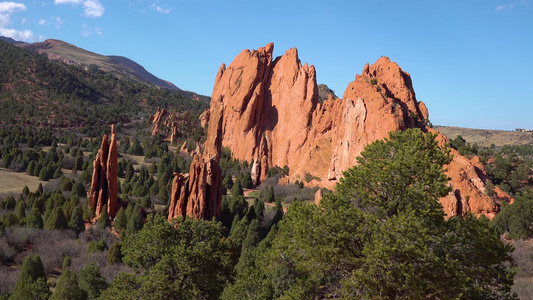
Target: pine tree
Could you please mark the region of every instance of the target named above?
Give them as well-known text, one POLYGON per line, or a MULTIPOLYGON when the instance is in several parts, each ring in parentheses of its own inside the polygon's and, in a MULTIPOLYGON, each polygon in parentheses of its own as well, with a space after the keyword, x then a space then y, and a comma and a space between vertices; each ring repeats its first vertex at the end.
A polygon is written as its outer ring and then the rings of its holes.
POLYGON ((79 205, 75 207, 70 219, 68 226, 72 229, 78 234, 85 230, 85 224, 83 218, 83 210, 80 205, 79 205))
POLYGON ((244 195, 243 189, 241 184, 240 181, 236 181, 232 188, 231 189, 231 193, 232 197, 236 198, 236 197, 244 195))
POLYGON ((68 269, 71 265, 72 261, 70 257, 71 256, 65 256, 62 263, 62 271, 64 271, 68 269))
POLYGON ((44 225, 40 210, 39 211, 38 207, 34 206, 26 217, 25 219, 25 223, 26 227, 39 229, 43 228, 44 225))
POLYGON ((127 235, 131 235, 142 229, 144 224, 142 216, 140 210, 136 205, 132 211, 131 215, 128 219, 127 227, 125 232, 127 235))
POLYGON ((116 231, 120 233, 126 229, 128 221, 125 211, 123 207, 119 207, 121 208, 119 209, 114 220, 114 227, 116 231))
POLYGON ((273 203, 275 201, 275 197, 273 188, 271 185, 268 189, 267 195, 266 196, 266 200, 264 200, 268 203, 273 203))
POLYGON ((99 267, 93 262, 87 264, 84 268, 80 270, 79 275, 79 282, 80 288, 84 290, 87 294, 89 299, 96 299, 99 297, 103 290, 107 289, 108 285, 105 279, 102 275, 99 267))
POLYGON ((111 247, 108 253, 107 260, 107 264, 109 265, 113 265, 118 264, 122 262, 122 258, 121 247, 119 243, 117 242, 115 242, 111 247))
POLYGON ((111 222, 107 211, 107 205, 104 205, 100 216, 97 222, 98 226, 102 228, 110 227, 111 226, 111 222))
POLYGON ((68 229, 68 223, 61 207, 54 207, 52 211, 46 220, 44 225, 44 229, 53 230, 59 230, 68 229))
POLYGON ((75 272, 70 269, 65 269, 59 278, 56 286, 54 292, 50 298, 50 300, 61 300, 65 299, 80 300, 87 300, 87 292, 80 288, 77 277, 75 272))
POLYGON ((19 224, 19 225, 23 225, 26 216, 25 212, 26 206, 23 200, 19 200, 15 209, 15 213, 17 217, 19 224))
POLYGON ((47 284, 43 265, 39 255, 29 255, 24 261, 21 268, 17 282, 14 288, 13 293, 10 299, 22 300, 29 299, 48 299, 50 295, 50 291, 47 284))

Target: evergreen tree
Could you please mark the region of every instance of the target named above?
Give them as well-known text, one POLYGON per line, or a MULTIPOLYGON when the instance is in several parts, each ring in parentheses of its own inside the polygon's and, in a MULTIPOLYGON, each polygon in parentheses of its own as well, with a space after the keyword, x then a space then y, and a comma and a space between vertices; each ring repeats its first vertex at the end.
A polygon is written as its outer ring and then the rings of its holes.
POLYGON ((273 203, 275 201, 275 197, 273 188, 271 185, 268 189, 267 195, 266 196, 266 200, 264 200, 268 203, 273 203))
POLYGON ((77 277, 75 272, 70 269, 65 269, 62 273, 55 288, 54 292, 50 298, 50 300, 61 300, 65 299, 80 300, 87 300, 87 292, 80 288, 77 277))
POLYGON ((62 263, 62 271, 64 271, 68 269, 71 265, 72 261, 70 257, 71 256, 65 256, 62 263))
POLYGON ((167 192, 166 188, 160 188, 158 194, 158 200, 162 203, 168 204, 170 199, 167 192))
POLYGON ((245 172, 241 180, 241 184, 243 188, 245 188, 249 189, 254 187, 251 177, 251 176, 250 172, 245 172))
POLYGON ((24 200, 20 199, 22 200, 19 200, 15 209, 15 213, 17 217, 19 225, 23 225, 26 216, 25 212, 26 206, 24 202, 24 200))
POLYGON ((72 188, 72 192, 71 193, 78 195, 80 198, 85 197, 87 197, 87 193, 83 184, 82 182, 77 181, 73 184, 72 188))
MULTIPOLYGON (((240 246, 241 246, 243 241, 246 237, 249 223, 246 217, 244 217, 236 223, 231 229, 230 234, 231 239, 235 245, 240 246)), ((237 218, 238 216, 239 215, 234 216, 237 218)))
POLYGON ((38 207, 34 206, 26 217, 25 222, 26 227, 39 229, 43 228, 44 225, 40 210, 39 211, 38 207))
POLYGON ((232 188, 231 189, 231 196, 235 198, 239 196, 243 196, 244 194, 242 186, 240 182, 241 181, 236 181, 232 188))
POLYGON ((108 253, 107 260, 107 264, 110 265, 114 265, 118 264, 122 262, 122 256, 121 247, 120 243, 116 242, 111 246, 111 247, 108 253))
POLYGON ((104 205, 100 216, 97 222, 99 227, 103 228, 110 227, 111 225, 111 221, 108 214, 107 209, 107 205, 104 205))
POLYGON ((70 219, 68 226, 72 229, 78 234, 85 230, 85 226, 83 216, 83 209, 79 205, 75 207, 70 219))
POLYGON ((282 205, 280 199, 276 199, 275 208, 275 214, 272 221, 272 224, 275 224, 280 221, 283 217, 284 213, 282 205))
POLYGON ((68 229, 68 223, 61 207, 54 207, 52 211, 46 220, 44 225, 44 229, 53 230, 59 230, 68 229))
POLYGON ((254 201, 253 210, 254 208, 255 214, 257 219, 262 220, 264 216, 265 207, 264 202, 257 198, 255 198, 254 201))
POLYGON ((50 291, 47 284, 43 265, 39 255, 29 255, 23 262, 18 279, 10 299, 22 300, 29 299, 48 299, 50 295, 50 291))
POLYGON ((232 188, 233 186, 233 181, 232 177, 230 173, 228 173, 224 178, 222 182, 223 187, 224 187, 228 190, 232 188))
POLYGON ((123 207, 119 207, 121 208, 119 209, 114 220, 114 227, 116 231, 120 233, 126 229, 128 222, 127 215, 126 217, 125 211, 123 207))
POLYGON ((104 290, 108 288, 108 283, 102 275, 99 267, 92 261, 79 271, 79 282, 80 288, 84 290, 88 294, 88 299, 97 299, 104 290))
MULTIPOLYGON (((227 281, 230 271, 229 251, 221 241, 223 230, 218 221, 195 220, 190 218, 178 219, 171 225, 164 216, 156 215, 149 215, 146 225, 136 235, 127 235, 124 239, 122 249, 124 262, 142 275, 134 279, 121 277, 121 283, 115 280, 109 289, 114 294, 120 295, 119 289, 130 297, 137 299, 147 295, 155 295, 162 299, 218 299, 227 281), (115 282, 120 286, 115 288, 115 282)), ((107 291, 103 294, 103 298, 107 297, 107 291)))
POLYGON ((292 204, 288 212, 280 223, 278 233, 263 256, 255 261, 261 270, 261 285, 267 285, 272 291, 274 297, 310 299, 334 297, 352 299, 414 299, 435 298, 478 299, 513 299, 510 289, 513 275, 505 266, 511 247, 500 240, 499 236, 484 222, 471 215, 453 217, 446 220, 438 200, 450 191, 442 167, 450 161, 449 151, 439 149, 434 135, 410 129, 403 132, 389 133, 389 139, 372 143, 362 152, 357 165, 344 173, 344 179, 337 185, 334 193, 327 194, 321 201, 319 206, 298 202, 292 204))
POLYGON ((135 206, 131 213, 131 215, 128 219, 128 221, 125 234, 130 235, 134 234, 141 229, 142 229, 144 224, 140 209, 135 206))

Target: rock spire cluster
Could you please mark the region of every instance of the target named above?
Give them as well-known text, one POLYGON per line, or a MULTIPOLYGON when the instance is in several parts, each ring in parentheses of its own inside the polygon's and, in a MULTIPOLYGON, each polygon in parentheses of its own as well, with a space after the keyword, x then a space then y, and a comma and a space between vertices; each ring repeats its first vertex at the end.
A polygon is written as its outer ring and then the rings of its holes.
POLYGON ((219 217, 221 212, 222 178, 222 173, 219 165, 221 149, 221 141, 222 133, 221 129, 223 110, 223 104, 220 98, 212 100, 210 109, 213 117, 210 118, 207 137, 204 147, 203 154, 197 153, 194 157, 188 174, 175 173, 172 186, 171 199, 168 216, 169 223, 174 218, 187 216, 192 218, 210 220, 214 217, 219 217))
POLYGON ((118 197, 118 150, 115 130, 113 125, 111 125, 111 138, 109 142, 107 134, 103 136, 101 146, 93 163, 93 172, 89 200, 89 207, 95 210, 96 216, 98 219, 102 212, 103 206, 107 205, 108 214, 111 219, 115 218, 118 208, 119 210, 118 197))
MULTIPOLYGON (((314 65, 301 64, 296 48, 290 49, 283 55, 273 59, 272 54, 275 46, 271 43, 257 50, 243 50, 228 67, 222 64, 216 77, 212 96, 216 106, 223 105, 222 116, 217 115, 213 108, 204 117, 209 117, 209 130, 211 130, 211 119, 221 119, 221 144, 230 149, 233 157, 242 160, 252 161, 252 179, 256 185, 266 178, 269 168, 287 165, 290 169, 290 181, 302 180, 309 175, 323 179, 310 183, 333 188, 344 171, 356 164, 356 158, 368 143, 388 137, 388 132, 413 128, 428 132, 428 110, 424 103, 416 99, 410 75, 387 57, 382 57, 371 65, 367 64, 361 73, 348 86, 341 100, 331 96, 320 104, 314 65)), ((441 200, 447 215, 461 214, 469 211, 491 217, 498 210, 501 201, 513 201, 510 196, 496 188, 497 198, 489 197, 485 191, 488 178, 482 165, 474 159, 470 160, 454 152, 453 162, 448 166, 448 174, 454 192, 441 200)))

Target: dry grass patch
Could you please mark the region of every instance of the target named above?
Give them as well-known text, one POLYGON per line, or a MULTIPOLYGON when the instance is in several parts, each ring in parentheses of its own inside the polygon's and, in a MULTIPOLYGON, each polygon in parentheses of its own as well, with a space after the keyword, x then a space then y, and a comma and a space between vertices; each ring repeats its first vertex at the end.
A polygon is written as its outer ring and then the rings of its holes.
POLYGON ((533 299, 533 240, 529 240, 523 241, 522 240, 512 241, 511 244, 515 247, 515 251, 512 253, 513 261, 513 267, 517 272, 514 281, 514 285, 511 290, 519 295, 519 299, 533 299))
POLYGON ((492 144, 498 147, 506 145, 516 145, 533 144, 533 133, 510 131, 496 130, 474 129, 458 127, 438 126, 433 127, 444 135, 450 140, 455 138, 460 135, 469 143, 474 144, 475 142, 479 146, 488 147, 492 144))
POLYGON ((38 177, 29 175, 25 173, 14 172, 8 169, 0 168, 0 193, 21 193, 22 189, 27 186, 31 192, 37 190, 39 183, 44 183, 46 182, 40 181, 38 177))

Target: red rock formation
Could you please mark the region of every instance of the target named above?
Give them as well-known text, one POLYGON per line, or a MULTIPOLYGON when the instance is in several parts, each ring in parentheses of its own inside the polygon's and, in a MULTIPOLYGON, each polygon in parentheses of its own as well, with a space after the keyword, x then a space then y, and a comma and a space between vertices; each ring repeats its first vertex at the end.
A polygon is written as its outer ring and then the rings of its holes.
POLYGON ((114 218, 119 207, 118 200, 118 183, 117 179, 118 165, 117 159, 118 157, 116 135, 114 130, 114 126, 111 126, 111 143, 108 142, 108 136, 104 135, 102 140, 101 147, 99 150, 93 163, 93 174, 89 199, 89 207, 95 210, 96 217, 99 218, 104 205, 107 205, 110 218, 114 218))
MULTIPOLYGON (((220 99, 225 107, 222 119, 222 145, 230 149, 234 158, 252 161, 252 179, 256 184, 265 178, 269 167, 289 165, 291 181, 303 180, 307 173, 322 179, 319 185, 333 188, 343 171, 356 164, 356 158, 367 144, 387 136, 390 131, 418 127, 427 132, 428 110, 424 103, 417 101, 410 76, 387 57, 382 57, 374 64, 365 66, 361 75, 357 75, 354 81, 349 84, 341 100, 331 97, 322 104, 318 103, 318 91, 314 66, 301 65, 296 49, 290 49, 282 56, 272 60, 273 44, 269 44, 265 47, 253 51, 243 50, 227 68, 223 63, 216 77, 212 99, 220 99)), ((485 174, 482 166, 470 167, 465 158, 456 154, 449 171, 452 187, 461 191, 461 199, 466 199, 466 193, 473 194, 461 210, 457 210, 457 199, 443 198, 442 203, 448 215, 469 211, 490 215, 498 210, 498 203, 484 193, 484 180, 478 179, 485 174), (456 164, 469 170, 470 180, 460 180, 458 173, 452 170, 456 164)), ((217 116, 211 108, 210 118, 217 116)), ((509 197, 502 194, 502 199, 511 199, 509 197)))
POLYGON ((320 201, 324 196, 323 190, 319 188, 316 192, 315 195, 314 203, 318 206, 320 202, 320 201))
MULTIPOLYGON (((491 220, 494 216, 497 211, 498 212, 502 202, 512 203, 514 199, 497 187, 494 187, 495 194, 491 201, 487 194, 486 185, 490 180, 478 156, 474 156, 470 159, 460 155, 455 149, 450 149, 453 156, 452 162, 446 167, 448 176, 450 177, 450 183, 452 190, 447 196, 440 200, 447 215, 461 215, 465 212, 473 212, 477 214, 484 214, 491 220)), ((440 145, 448 144, 447 138, 443 135, 439 134, 438 139, 440 145)), ((435 130, 429 129, 432 133, 439 133, 435 130)))
POLYGON ((167 113, 166 109, 158 107, 158 108, 154 116, 153 115, 153 120, 152 124, 153 124, 152 136, 153 136, 157 135, 159 131, 159 127, 161 122, 161 120, 167 113))
POLYGON ((211 116, 203 155, 196 153, 191 164, 189 173, 185 175, 176 173, 173 182, 170 207, 169 205, 168 221, 176 217, 189 217, 209 220, 215 217, 219 217, 221 210, 222 176, 219 164, 221 147, 221 130, 223 110, 222 102, 218 99, 211 102, 211 116))
MULTIPOLYGON (((176 112, 174 113, 170 112, 163 108, 163 110, 159 106, 154 116, 149 117, 152 121, 152 136, 157 136, 162 137, 167 140, 173 143, 178 140, 179 137, 185 134, 184 128, 190 128, 192 121, 188 112, 180 113, 176 112)), ((204 112, 200 117, 200 122, 204 122, 208 115, 204 112)))
POLYGON ((109 148, 109 152, 107 161, 107 165, 108 197, 107 206, 109 217, 112 219, 114 219, 119 208, 118 199, 118 152, 116 136, 115 130, 113 125, 111 125, 111 138, 109 148))

